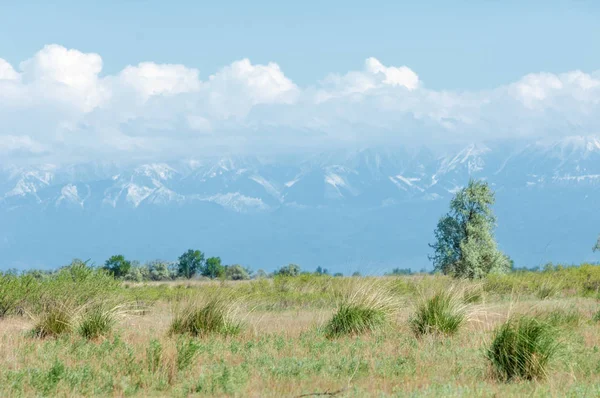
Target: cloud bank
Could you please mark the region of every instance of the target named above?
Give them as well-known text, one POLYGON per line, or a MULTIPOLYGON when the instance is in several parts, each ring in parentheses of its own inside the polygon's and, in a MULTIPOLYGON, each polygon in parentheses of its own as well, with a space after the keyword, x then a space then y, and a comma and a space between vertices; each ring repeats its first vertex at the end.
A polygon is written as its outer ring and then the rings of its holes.
POLYGON ((384 143, 416 144, 545 137, 600 133, 600 71, 590 74, 574 71, 561 74, 537 73, 527 75, 515 82, 492 90, 474 92, 432 91, 408 66, 387 66, 374 58, 367 58, 362 69, 330 74, 311 86, 298 87, 276 63, 254 64, 248 59, 236 61, 211 75, 204 75, 197 69, 182 65, 147 62, 128 66, 115 75, 102 74, 102 56, 52 44, 47 46, 15 67, 0 57, 0 161, 69 161, 77 159, 102 159, 161 158, 209 155, 222 152, 267 152, 384 143))

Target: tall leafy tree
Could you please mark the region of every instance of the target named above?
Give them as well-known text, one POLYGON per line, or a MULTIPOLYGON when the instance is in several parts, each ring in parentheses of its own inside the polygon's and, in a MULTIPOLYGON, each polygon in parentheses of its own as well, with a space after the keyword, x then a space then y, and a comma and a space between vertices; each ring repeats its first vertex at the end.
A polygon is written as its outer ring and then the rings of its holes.
POLYGON ((434 250, 434 254, 428 258, 433 261, 435 269, 442 272, 456 277, 473 278, 480 278, 489 273, 503 273, 509 271, 511 267, 511 263, 507 256, 498 250, 493 234, 496 220, 491 208, 495 201, 494 194, 487 182, 470 180, 468 186, 460 190, 451 201, 449 213, 439 220, 435 233, 436 242, 430 245, 434 250))
POLYGON ((190 279, 199 272, 203 269, 204 263, 204 253, 199 250, 194 250, 190 249, 179 257, 178 262, 177 272, 178 276, 190 279))
POLYGON ((125 259, 124 255, 114 255, 107 259, 103 268, 105 269, 116 278, 121 278, 128 274, 132 266, 131 262, 125 259))
POLYGON ((222 265, 220 257, 211 257, 206 260, 203 270, 202 268, 202 275, 208 277, 212 279, 219 277, 225 273, 225 267, 222 265))

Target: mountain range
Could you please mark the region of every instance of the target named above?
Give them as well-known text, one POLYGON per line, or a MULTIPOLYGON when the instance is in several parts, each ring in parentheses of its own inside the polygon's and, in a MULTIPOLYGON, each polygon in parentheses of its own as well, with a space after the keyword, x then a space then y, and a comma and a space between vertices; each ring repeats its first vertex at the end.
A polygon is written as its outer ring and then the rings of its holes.
POLYGON ((600 229, 600 136, 577 136, 531 142, 474 143, 454 148, 377 147, 270 156, 205 154, 194 159, 169 161, 116 163, 98 160, 79 164, 1 165, 0 174, 0 268, 57 267, 76 257, 100 262, 116 252, 142 261, 155 258, 174 259, 188 248, 197 248, 230 262, 268 270, 294 261, 309 270, 319 266, 342 272, 382 273, 394 268, 431 269, 427 256, 437 219, 447 211, 450 198, 472 178, 486 179, 496 192, 497 236, 501 248, 520 266, 536 266, 550 261, 567 263, 596 260, 591 248, 600 229))

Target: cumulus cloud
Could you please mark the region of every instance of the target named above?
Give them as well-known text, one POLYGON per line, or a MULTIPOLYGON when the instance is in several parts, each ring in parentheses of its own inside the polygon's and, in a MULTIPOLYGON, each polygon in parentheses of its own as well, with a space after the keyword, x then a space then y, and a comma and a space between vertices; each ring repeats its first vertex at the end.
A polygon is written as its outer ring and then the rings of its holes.
POLYGON ((114 75, 103 75, 101 55, 49 44, 15 68, 0 57, 0 150, 2 161, 45 157, 50 161, 67 160, 78 157, 127 159, 133 157, 172 157, 233 149, 241 151, 292 149, 302 147, 322 148, 337 145, 397 142, 402 143, 452 142, 460 140, 514 139, 554 135, 595 134, 600 132, 600 74, 574 71, 561 74, 535 73, 527 75, 515 82, 490 90, 474 92, 439 91, 430 89, 409 66, 389 66, 372 57, 365 60, 362 68, 328 75, 320 81, 306 87, 298 87, 276 63, 254 64, 248 59, 240 59, 208 75, 190 66, 149 62, 126 66, 114 75))

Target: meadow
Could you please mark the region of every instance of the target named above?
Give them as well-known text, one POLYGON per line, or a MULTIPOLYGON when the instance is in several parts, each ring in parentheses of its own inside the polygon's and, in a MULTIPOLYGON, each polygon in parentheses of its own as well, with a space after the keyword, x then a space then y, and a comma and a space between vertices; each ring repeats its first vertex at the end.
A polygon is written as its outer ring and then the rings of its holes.
POLYGON ((243 281, 204 281, 188 280, 138 283, 118 281, 102 270, 77 262, 50 276, 4 274, 0 280, 0 396, 238 396, 271 397, 330 396, 356 397, 371 396, 600 396, 600 266, 584 265, 575 267, 549 267, 543 271, 518 271, 472 281, 425 274, 380 277, 280 276, 243 281))

